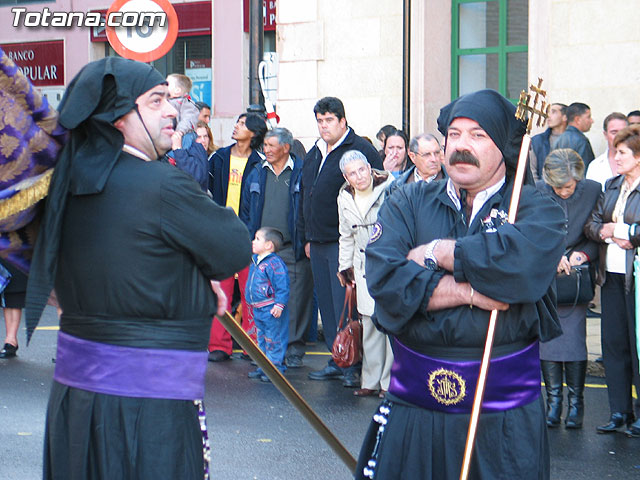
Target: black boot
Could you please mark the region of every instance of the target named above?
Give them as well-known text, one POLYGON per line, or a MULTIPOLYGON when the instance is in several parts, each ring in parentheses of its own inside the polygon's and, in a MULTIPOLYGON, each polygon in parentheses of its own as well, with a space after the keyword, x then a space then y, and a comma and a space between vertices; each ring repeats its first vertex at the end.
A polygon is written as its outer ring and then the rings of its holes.
POLYGON ((578 429, 582 427, 584 412, 584 389, 586 373, 587 361, 578 361, 574 362, 564 362, 566 382, 568 389, 568 413, 565 422, 566 429, 578 429))
POLYGON ((558 362, 541 360, 541 367, 547 395, 547 417, 546 422, 548 427, 554 428, 560 425, 560 418, 562 413, 563 391, 562 381, 563 379, 563 362, 558 362))

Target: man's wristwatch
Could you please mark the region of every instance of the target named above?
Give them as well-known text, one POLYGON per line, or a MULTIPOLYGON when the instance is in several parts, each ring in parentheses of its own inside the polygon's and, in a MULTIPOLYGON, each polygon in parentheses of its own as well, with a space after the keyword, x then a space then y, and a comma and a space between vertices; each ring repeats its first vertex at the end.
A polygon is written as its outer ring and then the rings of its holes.
POLYGON ((426 269, 434 271, 438 270, 437 260, 434 254, 434 249, 435 251, 436 246, 440 241, 440 239, 436 239, 427 244, 424 257, 424 264, 426 269))

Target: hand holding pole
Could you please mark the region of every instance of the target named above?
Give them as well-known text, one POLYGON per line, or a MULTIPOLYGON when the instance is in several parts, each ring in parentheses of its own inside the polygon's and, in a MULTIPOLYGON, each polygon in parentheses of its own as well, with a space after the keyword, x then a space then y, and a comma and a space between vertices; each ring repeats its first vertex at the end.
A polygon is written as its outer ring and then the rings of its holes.
MULTIPOLYGON (((534 119, 537 115, 537 126, 543 126, 548 116, 549 104, 543 100, 540 109, 536 107, 539 97, 546 97, 546 91, 541 89, 542 79, 538 78, 538 86, 530 85, 531 91, 535 93, 533 105, 528 105, 532 95, 522 90, 515 116, 520 120, 526 120, 527 112, 531 113, 528 120, 526 134, 524 135, 519 155, 514 183, 508 214, 508 223, 515 223, 524 178, 531 139, 530 134, 534 119)), ((485 388, 498 314, 498 310, 493 310, 490 317, 486 340, 472 408, 462 467, 459 480, 466 480, 468 476, 475 438, 477 430, 480 411, 485 388)))

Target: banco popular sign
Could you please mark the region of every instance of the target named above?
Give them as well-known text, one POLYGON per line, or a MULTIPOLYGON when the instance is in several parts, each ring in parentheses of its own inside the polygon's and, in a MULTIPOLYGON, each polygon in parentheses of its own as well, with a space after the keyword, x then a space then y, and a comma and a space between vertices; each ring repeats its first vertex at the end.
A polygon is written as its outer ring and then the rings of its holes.
POLYGON ((42 87, 47 86, 63 86, 65 82, 64 53, 64 43, 62 39, 54 41, 2 44, 0 46, 5 52, 16 64, 23 72, 28 79, 32 82, 34 86, 42 87))

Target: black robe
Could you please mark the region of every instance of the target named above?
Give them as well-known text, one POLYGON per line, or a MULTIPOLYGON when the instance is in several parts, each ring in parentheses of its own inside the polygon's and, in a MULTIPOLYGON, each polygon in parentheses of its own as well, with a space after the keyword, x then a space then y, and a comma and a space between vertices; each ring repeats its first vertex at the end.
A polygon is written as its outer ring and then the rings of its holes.
MULTIPOLYGON (((164 162, 147 162, 122 152, 102 191, 94 195, 69 195, 64 216, 55 286, 62 312, 60 331, 86 340, 129 347, 206 351, 212 318, 216 310, 216 298, 210 287, 209 279, 225 279, 248 264, 251 253, 248 231, 232 210, 220 207, 205 195, 194 180, 182 171, 164 162)), ((125 397, 92 392, 54 382, 48 408, 44 458, 44 478, 170 478, 203 479, 203 453, 198 411, 193 401, 125 397)))
MULTIPOLYGON (((454 277, 459 282, 469 282, 477 292, 510 304, 509 310, 499 314, 494 343, 494 357, 517 351, 542 337, 551 338, 559 334, 557 319, 547 294, 561 256, 565 232, 563 212, 555 203, 531 186, 524 186, 515 225, 506 223, 511 187, 508 183, 484 204, 469 227, 446 193, 446 180, 427 184, 422 182, 405 187, 390 197, 379 212, 380 237, 374 236, 366 251, 367 261, 366 268, 369 291, 376 302, 374 320, 379 327, 414 350, 435 357, 457 360, 480 360, 491 312, 465 306, 430 312, 426 311, 432 292, 444 274, 443 270, 431 271, 405 258, 410 249, 438 238, 456 238, 454 277)), ((469 419, 469 414, 448 414, 416 407, 389 395, 386 401, 390 409, 387 423, 377 445, 376 479, 404 478, 421 479, 459 477, 469 419)), ((529 404, 499 413, 481 414, 470 478, 494 479, 505 478, 549 478, 549 456, 543 407, 540 399, 529 404)), ((372 456, 380 424, 372 422, 360 455, 356 478, 364 478, 363 469, 372 456)))

